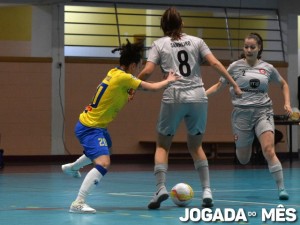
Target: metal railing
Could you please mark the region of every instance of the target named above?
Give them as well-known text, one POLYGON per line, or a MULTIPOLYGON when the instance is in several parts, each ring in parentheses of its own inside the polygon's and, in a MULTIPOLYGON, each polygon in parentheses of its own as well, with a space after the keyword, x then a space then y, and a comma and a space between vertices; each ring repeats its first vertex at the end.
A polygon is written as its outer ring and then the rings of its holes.
MULTIPOLYGON (((163 5, 147 4, 132 4, 102 3, 101 6, 96 4, 81 6, 69 5, 65 6, 65 50, 66 56, 117 57, 111 53, 111 49, 126 42, 127 38, 133 42, 140 38, 144 39, 144 43, 146 47, 150 47, 152 42, 163 35, 160 29, 160 19, 162 14, 167 7, 163 5)), ((219 59, 236 60, 241 53, 244 37, 251 32, 255 32, 260 33, 264 40, 264 48, 263 57, 265 60, 278 61, 285 61, 284 48, 280 23, 280 17, 277 9, 242 8, 189 6, 175 6, 180 12, 184 22, 184 32, 202 38, 208 45, 213 52, 219 59)))

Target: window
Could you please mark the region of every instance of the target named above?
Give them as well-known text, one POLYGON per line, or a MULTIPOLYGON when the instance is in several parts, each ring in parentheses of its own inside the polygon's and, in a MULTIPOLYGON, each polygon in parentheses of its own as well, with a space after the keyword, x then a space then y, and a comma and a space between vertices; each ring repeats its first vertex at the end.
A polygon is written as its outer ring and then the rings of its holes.
MULTIPOLYGON (((131 42, 143 40, 146 47, 150 47, 152 42, 163 35, 160 26, 160 18, 166 7, 157 5, 108 4, 100 7, 92 6, 65 6, 65 55, 70 56, 93 57, 118 57, 118 55, 111 53, 112 49, 126 42, 127 37, 131 42)), ((257 32, 261 34, 264 39, 264 49, 263 58, 267 60, 276 61, 285 61, 278 13, 276 10, 258 9, 245 9, 213 7, 214 8, 206 7, 187 6, 183 8, 178 6, 177 8, 180 12, 184 22, 184 32, 204 39, 210 48, 219 59, 233 60, 238 59, 242 49, 244 37, 251 32, 257 32)))

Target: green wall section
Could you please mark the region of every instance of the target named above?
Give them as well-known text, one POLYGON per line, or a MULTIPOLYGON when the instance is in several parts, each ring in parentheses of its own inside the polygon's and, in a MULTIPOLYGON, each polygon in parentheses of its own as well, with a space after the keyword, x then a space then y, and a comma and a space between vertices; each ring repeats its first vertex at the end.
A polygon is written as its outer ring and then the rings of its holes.
POLYGON ((18 6, 14 7, 0 7, 0 40, 5 41, 31 41, 32 25, 32 10, 31 6, 18 6))

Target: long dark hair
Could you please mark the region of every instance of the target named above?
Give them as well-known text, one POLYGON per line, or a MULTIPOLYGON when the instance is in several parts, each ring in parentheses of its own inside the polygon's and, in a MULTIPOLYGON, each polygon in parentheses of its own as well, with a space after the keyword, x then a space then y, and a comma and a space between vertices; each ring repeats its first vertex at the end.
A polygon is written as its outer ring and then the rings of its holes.
POLYGON ((164 35, 171 37, 172 40, 179 40, 182 34, 182 26, 183 24, 182 19, 179 12, 173 7, 169 7, 164 13, 161 18, 161 22, 160 26, 164 33, 164 35))
MULTIPOLYGON (((261 57, 263 50, 263 40, 260 34, 254 32, 252 33, 251 33, 244 38, 247 39, 252 39, 256 40, 257 43, 260 47, 260 49, 257 56, 257 59, 261 59, 261 57)), ((243 52, 241 55, 241 58, 245 58, 245 54, 243 52)))

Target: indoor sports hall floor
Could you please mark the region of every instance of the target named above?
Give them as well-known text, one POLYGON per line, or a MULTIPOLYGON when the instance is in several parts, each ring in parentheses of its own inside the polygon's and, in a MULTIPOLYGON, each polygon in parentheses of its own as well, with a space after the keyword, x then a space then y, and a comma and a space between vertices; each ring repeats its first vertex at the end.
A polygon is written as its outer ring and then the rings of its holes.
MULTIPOLYGON (((97 214, 72 214, 68 212, 69 206, 74 199, 83 179, 72 178, 63 174, 60 169, 60 165, 29 166, 25 165, 8 165, 0 170, 0 225, 136 225, 165 225, 188 224, 242 224, 255 225, 278 224, 300 224, 300 163, 298 159, 291 165, 287 162, 283 162, 286 187, 290 195, 290 200, 286 201, 278 200, 277 190, 265 165, 259 166, 249 165, 245 167, 234 165, 210 165, 210 173, 215 205, 212 212, 229 208, 237 210, 242 209, 247 216, 248 222, 203 222, 203 221, 183 223, 178 219, 185 216, 185 208, 176 207, 170 199, 164 202, 159 210, 148 210, 147 205, 154 192, 154 178, 152 170, 153 165, 123 164, 112 165, 111 170, 102 181, 98 187, 88 199, 88 203, 97 210, 97 214), (261 218, 262 210, 270 211, 277 208, 279 204, 283 204, 286 209, 292 208, 298 210, 294 215, 299 219, 293 223, 284 223, 267 221, 263 222, 261 218), (257 216, 249 216, 255 212, 257 216)), ((168 183, 168 189, 180 182, 185 182, 191 185, 195 192, 195 197, 188 207, 202 210, 200 198, 201 194, 199 180, 191 164, 177 164, 169 164, 168 183)), ((278 213, 279 217, 284 219, 289 216, 278 213)), ((89 170, 85 169, 82 173, 83 176, 89 170)))

